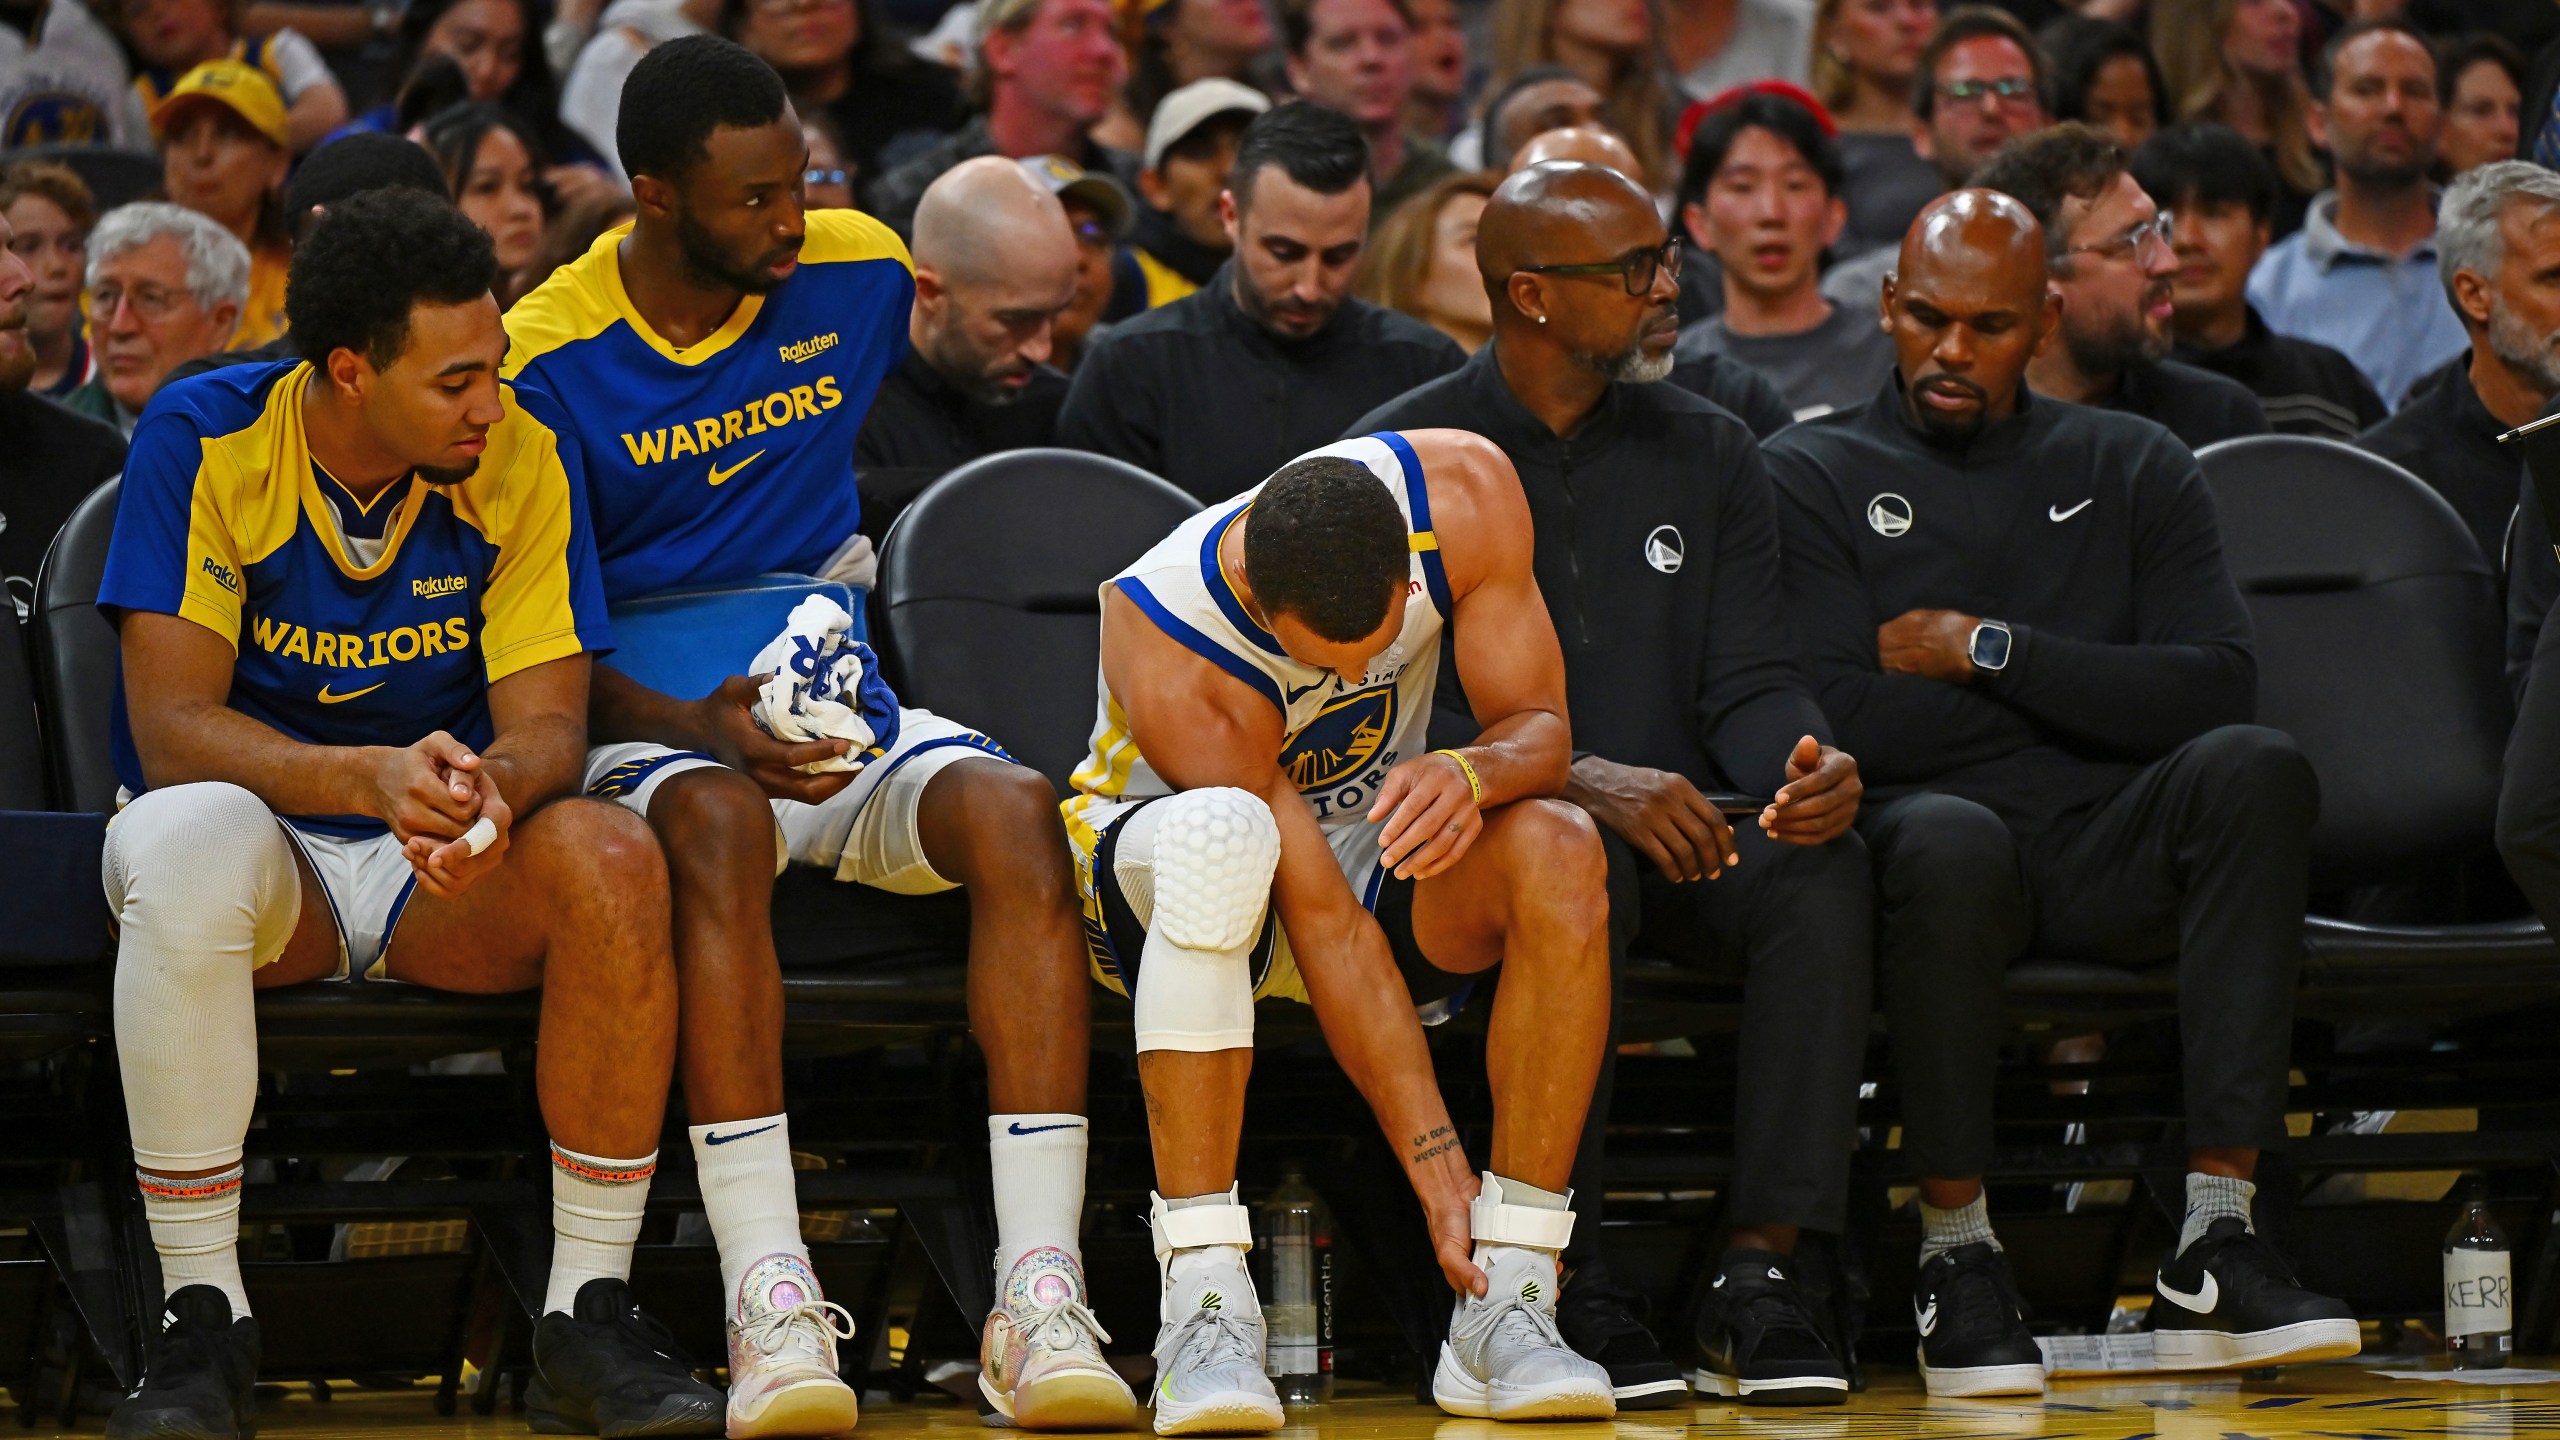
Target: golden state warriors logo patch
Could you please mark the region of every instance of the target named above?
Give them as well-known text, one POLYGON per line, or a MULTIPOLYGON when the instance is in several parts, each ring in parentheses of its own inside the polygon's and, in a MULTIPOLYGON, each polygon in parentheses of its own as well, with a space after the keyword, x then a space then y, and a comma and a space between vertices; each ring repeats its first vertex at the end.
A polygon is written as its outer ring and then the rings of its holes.
POLYGON ((1288 740, 1278 762, 1292 784, 1303 793, 1323 792, 1361 777, 1380 757, 1395 729, 1399 693, 1392 684, 1342 695, 1328 703, 1313 719, 1288 740))

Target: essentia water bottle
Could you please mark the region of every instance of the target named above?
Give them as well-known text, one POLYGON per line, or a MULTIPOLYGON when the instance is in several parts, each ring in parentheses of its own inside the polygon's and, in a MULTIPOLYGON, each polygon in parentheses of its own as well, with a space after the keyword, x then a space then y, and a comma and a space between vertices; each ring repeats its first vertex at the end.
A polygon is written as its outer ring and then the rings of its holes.
POLYGON ((1333 1380, 1331 1218, 1322 1200, 1293 1164, 1262 1206, 1269 1283, 1261 1298, 1266 1325, 1266 1369, 1284 1405, 1314 1405, 1330 1400, 1333 1380))
POLYGON ((2513 1300, 2509 1240, 2490 1212, 2485 1182, 2473 1181, 2469 1188, 2464 1209, 2446 1236, 2442 1249, 2446 1322, 2444 1328, 2448 1357, 2453 1367, 2463 1369, 2504 1367, 2512 1350, 2513 1300))

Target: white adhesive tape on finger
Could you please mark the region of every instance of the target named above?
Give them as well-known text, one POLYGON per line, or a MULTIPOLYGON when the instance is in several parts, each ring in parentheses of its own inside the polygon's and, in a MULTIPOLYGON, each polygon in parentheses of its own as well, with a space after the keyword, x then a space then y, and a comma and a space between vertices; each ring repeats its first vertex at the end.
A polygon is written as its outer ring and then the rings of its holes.
POLYGON ((484 815, 475 820, 461 838, 471 856, 476 856, 487 850, 497 839, 497 827, 492 819, 484 815))

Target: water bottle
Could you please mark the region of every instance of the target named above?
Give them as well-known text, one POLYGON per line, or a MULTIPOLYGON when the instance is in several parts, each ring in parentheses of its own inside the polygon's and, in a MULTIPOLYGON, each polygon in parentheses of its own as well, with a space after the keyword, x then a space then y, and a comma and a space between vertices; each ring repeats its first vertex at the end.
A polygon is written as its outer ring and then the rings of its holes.
POLYGON ((2512 1350, 2513 1302, 2509 1240, 2490 1212, 2485 1182, 2472 1181, 2463 1211, 2446 1236, 2442 1249, 2445 1299, 2445 1338, 2450 1365, 2460 1370, 2505 1367, 2512 1350))
POLYGON ((1294 1164, 1261 1207, 1268 1281, 1262 1297, 1266 1328, 1266 1370, 1285 1406, 1320 1405, 1331 1398, 1333 1375, 1332 1324, 1331 1218, 1321 1199, 1294 1164))

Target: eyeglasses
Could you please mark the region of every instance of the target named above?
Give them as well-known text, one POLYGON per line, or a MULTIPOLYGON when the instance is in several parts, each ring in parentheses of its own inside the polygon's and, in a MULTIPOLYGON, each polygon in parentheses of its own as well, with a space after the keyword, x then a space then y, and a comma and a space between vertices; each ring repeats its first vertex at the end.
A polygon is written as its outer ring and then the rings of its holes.
POLYGON ((1529 273, 1595 277, 1614 274, 1620 276, 1626 293, 1631 296, 1642 296, 1651 290, 1660 274, 1666 273, 1675 278, 1681 273, 1683 252, 1680 237, 1675 235, 1658 248, 1640 248, 1614 260, 1595 262, 1522 266, 1518 273, 1529 273))
POLYGON ((1975 104, 1990 98, 2005 106, 2033 99, 2036 93, 2033 79, 2013 76, 1992 80, 1961 80, 1938 86, 1936 93, 1944 101, 1959 104, 1975 104))
POLYGON ((1097 217, 1070 217, 1071 231, 1080 243, 1090 248, 1108 248, 1114 245, 1115 238, 1110 229, 1097 217))
POLYGON ((845 186, 848 180, 848 172, 841 168, 824 169, 815 168, 805 171, 803 178, 804 184, 809 187, 828 186, 845 186))
POLYGON ((2153 219, 2137 224, 2124 233, 2110 240, 2072 247, 2068 253, 2089 253, 2109 255, 2130 254, 2138 259, 2142 256, 2146 244, 2155 240, 2163 253, 2174 250, 2175 225, 2172 212, 2164 210, 2157 213, 2153 219))
POLYGON ((169 317, 184 299, 193 297, 148 286, 129 291, 117 286, 106 286, 91 292, 91 311, 94 318, 102 321, 112 318, 120 306, 129 304, 134 314, 146 323, 155 324, 169 317))

